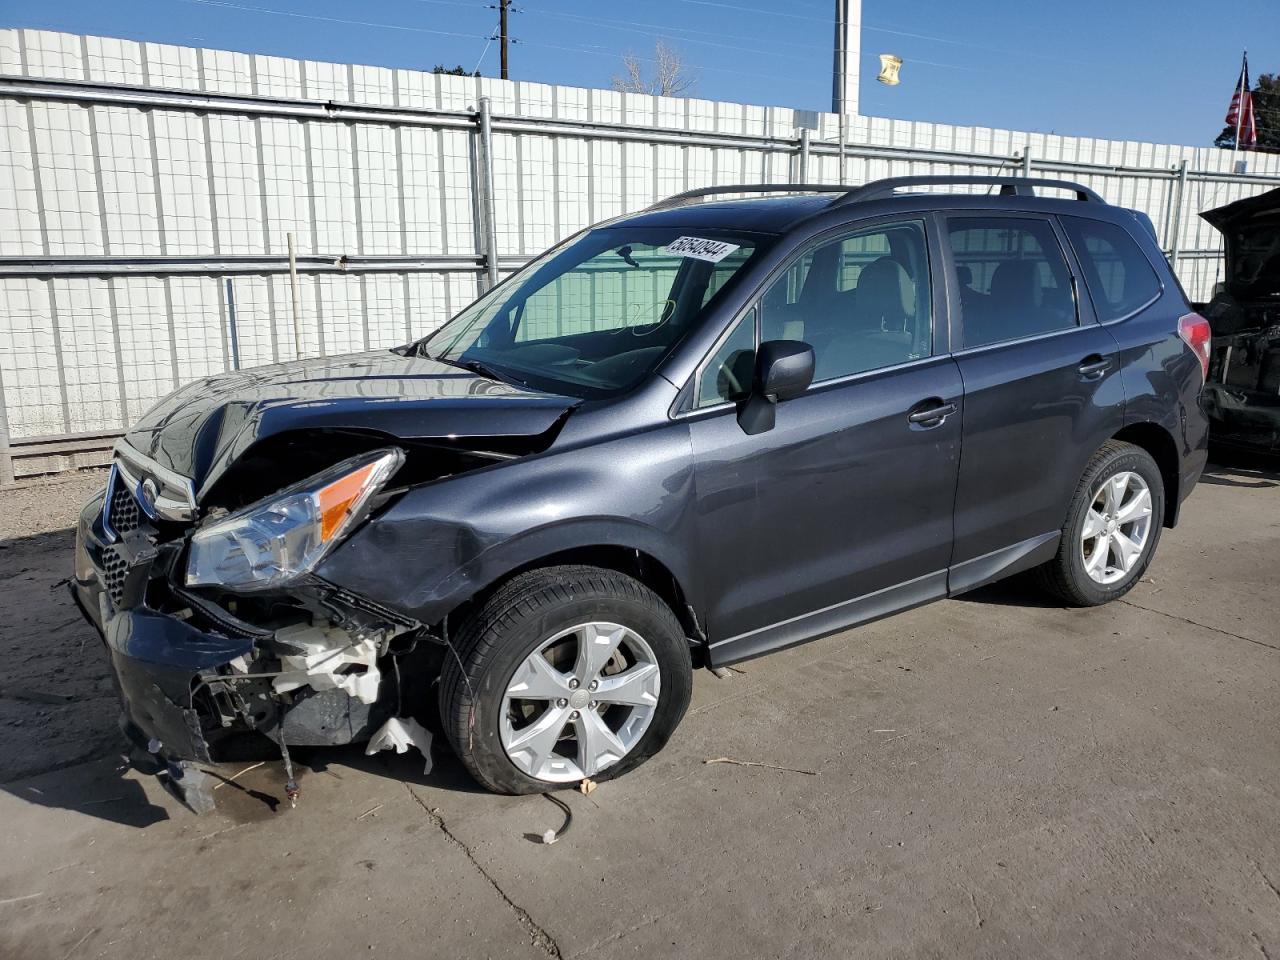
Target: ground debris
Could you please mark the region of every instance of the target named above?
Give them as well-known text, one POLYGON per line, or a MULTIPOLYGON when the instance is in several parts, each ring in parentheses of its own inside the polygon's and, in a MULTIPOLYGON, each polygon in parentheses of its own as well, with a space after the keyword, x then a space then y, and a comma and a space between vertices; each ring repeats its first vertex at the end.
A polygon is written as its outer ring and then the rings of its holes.
POLYGON ((0 698, 45 704, 60 705, 73 702, 76 698, 70 695, 52 693, 36 690, 21 690, 0 686, 0 698))
POLYGON ((220 782, 215 785, 212 789, 216 790, 228 784, 233 783, 244 774, 264 765, 266 761, 261 761, 245 768, 230 777, 224 778, 220 778, 220 782))
POLYGON ((4 905, 21 902, 42 897, 44 892, 38 892, 36 893, 20 896, 4 899, 0 899, 0 905, 4 905))
POLYGON ((572 812, 567 803, 550 793, 545 793, 541 795, 561 809, 565 816, 564 821, 559 830, 548 829, 541 835, 540 839, 543 844, 552 844, 563 838, 567 833, 572 823, 572 812))
POLYGON ((764 762, 738 759, 727 757, 720 757, 702 761, 706 765, 722 763, 750 767, 758 767, 811 776, 818 776, 817 771, 790 767, 764 762))

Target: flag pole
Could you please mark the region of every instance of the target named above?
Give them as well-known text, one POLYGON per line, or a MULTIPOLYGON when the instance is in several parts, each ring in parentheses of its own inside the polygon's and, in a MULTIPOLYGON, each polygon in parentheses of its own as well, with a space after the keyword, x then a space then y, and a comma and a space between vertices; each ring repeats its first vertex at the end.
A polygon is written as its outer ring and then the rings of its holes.
POLYGON ((1239 81, 1237 117, 1235 136, 1233 145, 1232 164, 1232 173, 1236 171, 1237 158, 1245 104, 1244 102, 1247 67, 1247 50, 1245 48, 1242 59, 1242 67, 1239 81))

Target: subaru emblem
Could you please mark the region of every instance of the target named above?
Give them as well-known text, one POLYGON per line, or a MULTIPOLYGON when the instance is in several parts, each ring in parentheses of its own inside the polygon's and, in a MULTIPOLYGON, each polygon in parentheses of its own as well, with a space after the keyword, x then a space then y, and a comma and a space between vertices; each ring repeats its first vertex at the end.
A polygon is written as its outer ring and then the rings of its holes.
POLYGON ((156 483, 152 478, 143 478, 138 484, 135 493, 135 497, 140 507, 150 520, 156 520, 156 502, 159 491, 156 483))

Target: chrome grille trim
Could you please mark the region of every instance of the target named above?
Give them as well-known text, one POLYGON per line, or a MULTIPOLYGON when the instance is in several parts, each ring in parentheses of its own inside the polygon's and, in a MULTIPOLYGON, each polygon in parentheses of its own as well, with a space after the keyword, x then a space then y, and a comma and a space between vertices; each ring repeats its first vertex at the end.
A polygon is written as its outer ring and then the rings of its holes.
POLYGON ((144 478, 149 478, 156 483, 158 489, 154 505, 155 514, 160 518, 171 521, 190 521, 196 519, 197 507, 194 486, 191 479, 161 465, 138 451, 122 439, 116 443, 114 468, 118 473, 120 486, 136 495, 139 485, 144 478))

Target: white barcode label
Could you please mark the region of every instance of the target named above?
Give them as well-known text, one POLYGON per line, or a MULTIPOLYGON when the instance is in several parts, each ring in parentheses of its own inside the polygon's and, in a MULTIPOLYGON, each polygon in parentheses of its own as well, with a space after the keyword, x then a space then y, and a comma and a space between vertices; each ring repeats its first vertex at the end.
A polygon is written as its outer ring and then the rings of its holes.
POLYGON ((676 255, 716 263, 740 248, 740 245, 696 237, 682 236, 668 244, 665 248, 665 252, 676 255))

